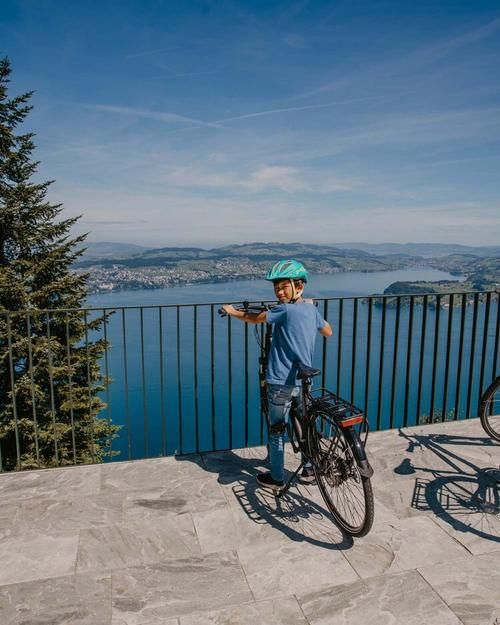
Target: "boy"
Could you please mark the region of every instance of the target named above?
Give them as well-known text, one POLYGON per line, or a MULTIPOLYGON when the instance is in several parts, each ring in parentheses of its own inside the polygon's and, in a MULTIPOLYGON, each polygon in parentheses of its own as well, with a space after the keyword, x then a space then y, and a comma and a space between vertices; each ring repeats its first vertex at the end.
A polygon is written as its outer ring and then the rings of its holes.
MULTIPOLYGON (((301 381, 296 378, 297 371, 293 363, 298 360, 311 368, 316 335, 318 330, 322 336, 329 337, 333 333, 330 325, 323 318, 311 300, 305 300, 302 295, 308 274, 304 266, 298 261, 292 259, 277 262, 267 273, 266 280, 273 282, 275 294, 280 304, 270 310, 255 314, 236 310, 232 305, 223 306, 226 313, 245 322, 255 324, 267 322, 273 325, 273 335, 266 376, 271 431, 269 443, 271 471, 259 474, 256 479, 259 485, 274 492, 279 492, 284 485, 284 443, 285 425, 290 408, 294 404, 295 409, 300 413, 302 408, 301 399, 301 381)), ((312 468, 305 466, 302 474, 305 479, 312 476, 312 468)))

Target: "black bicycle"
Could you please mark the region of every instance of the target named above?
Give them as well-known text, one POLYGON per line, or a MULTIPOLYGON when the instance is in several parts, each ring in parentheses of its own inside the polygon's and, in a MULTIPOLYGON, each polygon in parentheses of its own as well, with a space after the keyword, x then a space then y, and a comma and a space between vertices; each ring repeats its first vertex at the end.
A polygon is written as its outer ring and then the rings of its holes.
MULTIPOLYGON (((297 376, 302 382, 302 417, 291 408, 287 425, 288 439, 295 453, 299 453, 301 458, 300 465, 276 496, 281 498, 297 479, 300 471, 307 463, 312 465, 316 482, 323 499, 335 522, 348 534, 359 537, 367 534, 372 527, 374 516, 374 500, 370 478, 374 474, 364 451, 369 430, 363 411, 326 389, 312 389, 312 380, 322 372, 318 369, 308 367, 296 361, 297 376)), ((269 427, 269 415, 265 377, 269 352, 272 339, 272 325, 266 324, 265 333, 260 334, 256 324, 255 334, 260 347, 259 372, 261 409, 269 427)), ((259 313, 270 308, 266 305, 244 302, 242 306, 235 306, 239 310, 251 313, 259 313)), ((224 316, 225 312, 222 308, 219 313, 224 316)))
POLYGON ((498 376, 486 390, 482 396, 480 402, 479 411, 479 415, 482 426, 488 435, 495 440, 500 441, 500 376, 498 376))

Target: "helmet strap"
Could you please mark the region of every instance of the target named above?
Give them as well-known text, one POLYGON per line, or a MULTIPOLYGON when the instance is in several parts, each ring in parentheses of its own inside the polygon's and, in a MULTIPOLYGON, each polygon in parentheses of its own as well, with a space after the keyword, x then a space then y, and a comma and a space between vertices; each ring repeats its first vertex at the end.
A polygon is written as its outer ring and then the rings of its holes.
POLYGON ((290 279, 290 282, 292 290, 292 296, 290 302, 290 303, 294 304, 298 300, 302 293, 303 289, 298 293, 297 292, 297 288, 293 279, 290 279))

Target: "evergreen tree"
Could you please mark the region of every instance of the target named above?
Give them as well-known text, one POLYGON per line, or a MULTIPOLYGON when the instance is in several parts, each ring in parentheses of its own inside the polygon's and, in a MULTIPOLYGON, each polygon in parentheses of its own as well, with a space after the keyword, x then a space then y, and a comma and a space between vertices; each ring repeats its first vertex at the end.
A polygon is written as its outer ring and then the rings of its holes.
POLYGON ((86 235, 71 238, 70 230, 79 218, 60 219, 62 206, 50 203, 45 196, 53 181, 33 182, 38 163, 32 160, 33 133, 17 134, 18 128, 32 109, 29 103, 32 91, 9 99, 8 92, 10 61, 0 58, 0 461, 2 469, 42 467, 99 461, 111 453, 109 443, 118 429, 97 415, 104 406, 98 396, 106 381, 101 374, 99 362, 106 348, 101 331, 106 318, 92 318, 81 310, 86 296, 86 275, 73 273, 70 266, 81 253, 81 245, 86 235))

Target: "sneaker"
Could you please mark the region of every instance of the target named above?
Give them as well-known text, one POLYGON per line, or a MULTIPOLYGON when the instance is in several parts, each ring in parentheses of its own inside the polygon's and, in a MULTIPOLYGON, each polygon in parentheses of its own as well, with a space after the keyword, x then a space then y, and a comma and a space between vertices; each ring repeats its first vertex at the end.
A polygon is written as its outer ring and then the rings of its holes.
POLYGON ((315 476, 314 471, 312 466, 304 466, 302 470, 300 475, 301 481, 306 482, 312 482, 315 480, 315 476))
POLYGON ((284 481, 278 481, 273 479, 270 472, 266 472, 258 474, 256 478, 258 485, 266 489, 270 490, 274 492, 279 492, 284 486, 284 481))

